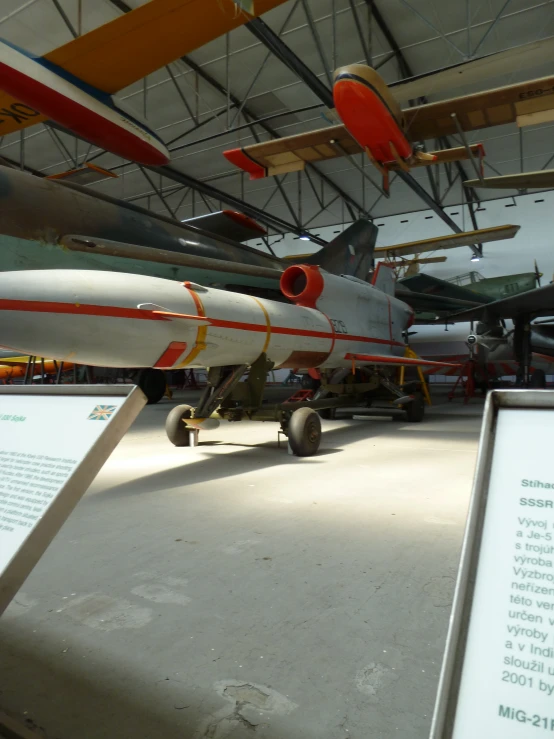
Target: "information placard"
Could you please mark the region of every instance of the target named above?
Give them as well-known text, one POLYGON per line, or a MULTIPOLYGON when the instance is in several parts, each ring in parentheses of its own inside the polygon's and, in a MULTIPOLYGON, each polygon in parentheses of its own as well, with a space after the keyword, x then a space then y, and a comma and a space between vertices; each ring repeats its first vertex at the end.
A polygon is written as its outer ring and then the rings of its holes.
POLYGON ((0 614, 4 610, 63 523, 146 402, 143 393, 133 385, 105 386, 42 386, 0 386, 0 614))
POLYGON ((431 735, 432 739, 522 739, 534 736, 554 736, 554 466, 552 462, 551 441, 554 436, 554 391, 495 391, 488 396, 483 424, 477 468, 445 656, 431 735))

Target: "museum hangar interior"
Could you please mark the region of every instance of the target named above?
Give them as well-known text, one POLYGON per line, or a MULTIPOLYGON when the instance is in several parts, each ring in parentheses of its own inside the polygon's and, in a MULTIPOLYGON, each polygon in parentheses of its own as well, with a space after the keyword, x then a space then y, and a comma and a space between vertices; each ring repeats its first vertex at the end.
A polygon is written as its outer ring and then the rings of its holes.
MULTIPOLYGON (((554 0, 2 0, 0 18, 0 737, 113 737, 319 739, 492 736, 491 729, 437 728, 441 713, 440 672, 448 676, 447 628, 463 612, 460 559, 476 465, 496 396, 509 388, 528 393, 537 409, 554 381, 554 259, 551 212, 554 207, 554 0), (84 398, 95 407, 82 423, 75 414, 84 398)), ((505 681, 530 686, 529 667, 519 666, 505 681)), ((523 722, 509 705, 489 720, 523 722)), ((522 707, 540 719, 547 728, 548 708, 522 707)))

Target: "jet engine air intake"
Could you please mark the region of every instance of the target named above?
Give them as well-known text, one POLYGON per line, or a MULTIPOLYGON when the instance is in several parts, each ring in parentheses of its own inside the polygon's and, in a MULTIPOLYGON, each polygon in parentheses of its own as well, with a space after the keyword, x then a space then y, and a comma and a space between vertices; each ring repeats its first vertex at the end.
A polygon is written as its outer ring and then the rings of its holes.
POLYGON ((316 308, 316 302, 321 295, 325 285, 323 276, 317 266, 313 265, 293 265, 286 269, 282 275, 280 281, 280 285, 283 295, 296 304, 303 307, 316 308))

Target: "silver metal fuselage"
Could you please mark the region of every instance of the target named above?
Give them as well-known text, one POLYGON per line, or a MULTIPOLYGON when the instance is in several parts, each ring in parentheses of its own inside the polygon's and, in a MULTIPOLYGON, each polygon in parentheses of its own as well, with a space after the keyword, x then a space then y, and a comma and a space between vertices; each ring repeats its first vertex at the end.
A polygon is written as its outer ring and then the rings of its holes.
POLYGON ((400 356, 404 353, 403 332, 412 313, 407 305, 370 285, 323 273, 324 287, 315 308, 256 298, 223 290, 139 275, 65 270, 13 272, 0 274, 0 345, 25 353, 84 364, 112 367, 204 367, 251 364, 263 353, 278 367, 346 367, 351 365, 348 354, 400 356))

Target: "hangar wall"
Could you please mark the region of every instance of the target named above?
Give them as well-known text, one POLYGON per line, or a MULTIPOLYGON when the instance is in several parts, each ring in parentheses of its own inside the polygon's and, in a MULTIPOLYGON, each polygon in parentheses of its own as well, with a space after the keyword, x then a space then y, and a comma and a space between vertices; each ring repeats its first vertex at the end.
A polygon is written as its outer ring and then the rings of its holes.
MULTIPOLYGON (((521 229, 514 239, 484 244, 484 258, 477 263, 470 262, 470 250, 466 247, 435 253, 448 257, 445 263, 425 265, 421 270, 438 277, 446 278, 476 270, 486 278, 506 274, 532 271, 535 258, 543 275, 543 285, 554 279, 554 190, 537 193, 486 201, 476 214, 479 227, 483 228, 507 224, 520 224, 521 229)), ((449 234, 450 230, 432 211, 424 210, 376 219, 375 223, 379 226, 378 247, 449 234)), ((269 242, 278 256, 307 253, 313 251, 312 244, 288 233, 281 241, 269 242)), ((452 206, 444 209, 463 230, 473 230, 467 206, 452 206)), ((351 223, 318 229, 316 233, 329 241, 351 223)), ((262 242, 256 240, 249 243, 259 249, 263 248, 262 242)))

